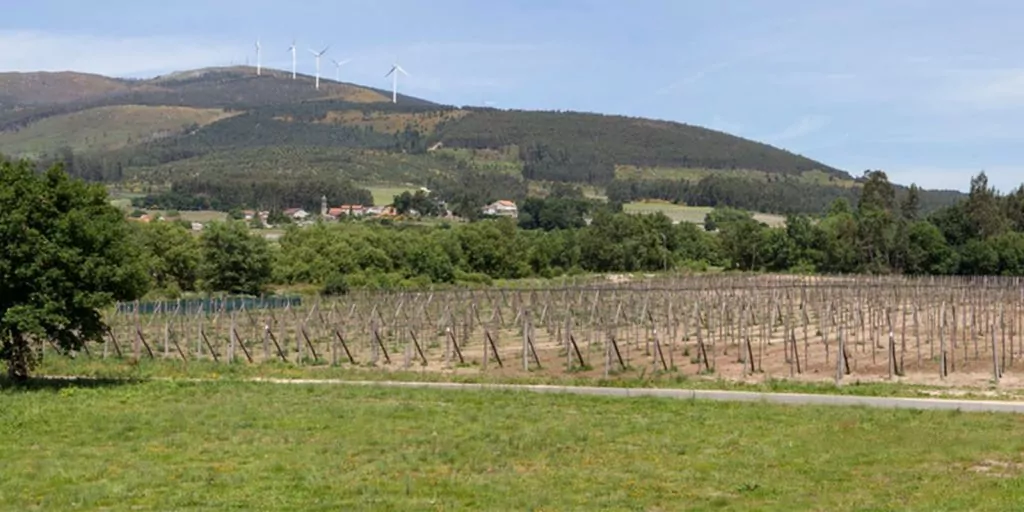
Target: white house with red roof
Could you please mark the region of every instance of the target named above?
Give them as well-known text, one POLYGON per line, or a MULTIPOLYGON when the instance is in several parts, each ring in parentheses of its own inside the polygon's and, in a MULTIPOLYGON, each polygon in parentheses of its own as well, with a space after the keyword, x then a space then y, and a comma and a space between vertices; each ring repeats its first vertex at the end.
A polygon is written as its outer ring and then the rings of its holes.
POLYGON ((518 211, 517 206, 514 202, 507 200, 500 200, 483 207, 483 215, 499 216, 515 218, 518 216, 518 211))

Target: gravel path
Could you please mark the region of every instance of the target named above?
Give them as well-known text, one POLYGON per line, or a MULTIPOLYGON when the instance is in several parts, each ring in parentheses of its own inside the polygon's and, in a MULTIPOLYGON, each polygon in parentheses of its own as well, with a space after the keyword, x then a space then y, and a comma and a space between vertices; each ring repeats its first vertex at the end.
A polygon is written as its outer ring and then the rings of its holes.
POLYGON ((917 398, 783 393, 750 392, 740 391, 598 387, 541 385, 490 384, 387 381, 354 381, 323 379, 278 379, 264 378, 251 381, 285 384, 315 384, 440 389, 473 391, 494 390, 546 393, 555 393, 615 397, 652 397, 740 402, 760 402, 777 404, 804 405, 863 406, 867 407, 930 410, 958 410, 966 412, 997 412, 1024 413, 1024 402, 958 399, 917 398))

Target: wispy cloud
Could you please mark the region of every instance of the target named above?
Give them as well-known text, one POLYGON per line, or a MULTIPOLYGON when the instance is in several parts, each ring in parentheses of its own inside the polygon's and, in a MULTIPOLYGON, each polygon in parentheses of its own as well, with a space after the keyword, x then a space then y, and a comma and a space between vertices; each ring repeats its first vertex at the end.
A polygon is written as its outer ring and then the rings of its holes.
POLYGON ((983 69, 946 71, 947 78, 935 96, 935 100, 948 107, 967 108, 978 110, 998 110, 1024 107, 1024 69, 983 69))
POLYGON ((763 139, 772 142, 782 142, 801 138, 819 131, 829 123, 829 119, 825 116, 813 115, 808 115, 801 118, 778 132, 763 137, 763 139))

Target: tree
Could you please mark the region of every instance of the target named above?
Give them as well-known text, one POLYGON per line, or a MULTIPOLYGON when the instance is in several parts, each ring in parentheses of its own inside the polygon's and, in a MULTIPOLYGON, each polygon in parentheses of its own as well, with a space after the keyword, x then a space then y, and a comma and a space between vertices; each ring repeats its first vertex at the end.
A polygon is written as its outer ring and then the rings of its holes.
POLYGON ((895 202, 895 190, 883 171, 867 171, 865 175, 866 181, 863 188, 857 210, 858 234, 862 265, 869 272, 883 272, 889 270, 896 231, 894 210, 895 202))
POLYGON ((31 345, 51 342, 63 352, 79 350, 86 341, 99 339, 106 328, 99 310, 118 300, 132 300, 144 294, 148 283, 140 252, 132 242, 131 228, 119 210, 110 205, 105 189, 70 178, 59 164, 41 174, 36 173, 30 163, 23 161, 18 163, 0 162, 0 282, 0 359, 6 364, 9 377, 15 380, 25 380, 39 359, 31 345))
POLYGON ((403 215, 407 215, 415 212, 417 215, 435 217, 441 214, 441 208, 438 202, 422 190, 417 190, 414 194, 407 191, 393 197, 393 206, 398 214, 403 215))
POLYGON ((970 189, 968 197, 964 203, 964 210, 976 237, 984 239, 1001 234, 1009 227, 1009 222, 1000 206, 999 197, 994 188, 989 187, 986 174, 982 172, 971 179, 970 189))
POLYGON ((756 221, 752 219, 731 221, 720 226, 720 238, 724 256, 729 260, 731 268, 742 270, 755 270, 765 266, 767 257, 766 250, 766 225, 756 221))
POLYGON ((215 222, 208 225, 201 238, 203 261, 201 271, 207 290, 256 295, 261 294, 272 275, 271 255, 267 241, 262 237, 250 234, 245 224, 238 221, 215 222))
POLYGON ((147 266, 157 288, 168 290, 190 291, 194 290, 199 271, 200 257, 199 244, 190 231, 178 223, 166 222, 157 222, 140 225, 139 230, 142 245, 146 250, 147 266))
POLYGON ((901 213, 901 217, 908 222, 914 222, 919 219, 920 211, 920 188, 915 184, 911 184, 900 206, 901 213))
POLYGON ((957 254, 946 242, 940 230, 931 223, 924 221, 918 221, 910 224, 907 229, 907 250, 904 273, 914 275, 941 275, 954 273, 959 265, 959 259, 957 254))
POLYGON ((705 215, 704 224, 705 230, 711 232, 719 229, 730 223, 737 222, 744 222, 753 220, 752 214, 746 211, 729 207, 716 207, 705 215))

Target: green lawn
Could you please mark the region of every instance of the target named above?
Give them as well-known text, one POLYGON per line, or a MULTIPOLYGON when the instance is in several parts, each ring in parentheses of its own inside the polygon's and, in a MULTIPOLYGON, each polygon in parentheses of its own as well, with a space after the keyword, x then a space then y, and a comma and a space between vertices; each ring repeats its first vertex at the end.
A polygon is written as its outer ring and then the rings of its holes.
POLYGON ((0 391, 0 468, 0 508, 7 510, 641 510, 1014 510, 1024 498, 1021 472, 1024 420, 1012 415, 949 413, 781 406, 485 392, 386 389, 228 382, 202 383, 154 382, 0 391))
MULTIPOLYGON (((628 213, 648 214, 661 212, 674 221, 703 224, 705 216, 711 211, 712 207, 702 207, 679 205, 661 201, 651 201, 641 202, 630 202, 623 205, 623 210, 628 213)), ((754 213, 754 218, 771 226, 781 226, 785 224, 785 217, 771 214, 754 213)))

